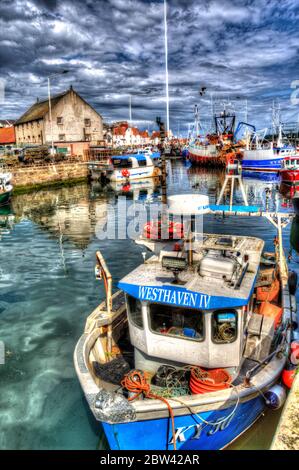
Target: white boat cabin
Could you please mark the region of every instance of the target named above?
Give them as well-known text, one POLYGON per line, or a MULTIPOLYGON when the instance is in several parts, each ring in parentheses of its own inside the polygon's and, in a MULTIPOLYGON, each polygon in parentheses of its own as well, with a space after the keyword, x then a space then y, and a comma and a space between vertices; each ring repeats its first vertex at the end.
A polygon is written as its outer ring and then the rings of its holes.
POLYGON ((241 362, 246 339, 244 333, 249 317, 248 312, 252 311, 253 293, 264 243, 261 239, 250 237, 208 234, 204 234, 201 240, 192 242, 192 251, 182 243, 167 242, 161 249, 156 249, 160 242, 149 241, 148 246, 156 253, 119 282, 119 286, 126 294, 127 307, 130 337, 134 350, 136 368, 156 372, 159 366, 166 363, 174 365, 191 364, 209 368, 221 367, 238 368, 241 362))

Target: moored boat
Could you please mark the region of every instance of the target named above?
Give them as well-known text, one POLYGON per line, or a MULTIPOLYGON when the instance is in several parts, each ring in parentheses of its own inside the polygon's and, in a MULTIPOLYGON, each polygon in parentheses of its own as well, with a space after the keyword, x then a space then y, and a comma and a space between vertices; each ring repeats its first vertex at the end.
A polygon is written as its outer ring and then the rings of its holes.
MULTIPOLYGON (((193 164, 208 167, 224 167, 230 159, 234 159, 237 153, 234 148, 233 138, 234 139, 235 118, 235 114, 228 113, 224 110, 219 116, 215 115, 214 117, 215 127, 215 133, 206 135, 206 138, 199 138, 197 134, 195 140, 189 144, 188 150, 189 154, 189 159, 193 164)), ((198 108, 196 108, 196 112, 197 128, 199 121, 198 108)))
POLYGON ((276 172, 281 170, 282 163, 285 158, 295 157, 297 154, 297 149, 294 147, 283 142, 282 135, 282 129, 280 125, 279 130, 279 135, 275 146, 273 142, 261 143, 257 134, 256 133, 251 137, 251 141, 248 148, 244 149, 242 157, 242 168, 245 170, 267 172, 265 171, 276 172))
POLYGON ((107 171, 107 177, 110 181, 121 182, 160 176, 161 175, 161 171, 159 167, 160 157, 160 153, 153 153, 145 152, 144 153, 121 155, 111 157, 111 163, 112 167, 107 171))
POLYGON ((243 151, 242 162, 242 168, 245 170, 267 172, 265 171, 276 172, 280 171, 282 162, 285 158, 296 157, 296 148, 289 146, 277 147, 273 147, 272 143, 269 143, 268 146, 263 146, 256 148, 246 149, 243 151))
POLYGON ((272 255, 263 254, 264 242, 259 238, 231 235, 205 234, 199 237, 194 231, 193 214, 226 213, 237 215, 262 216, 260 209, 249 206, 236 207, 210 206, 207 196, 191 195, 169 197, 170 213, 177 215, 187 213, 191 215, 190 229, 181 242, 143 239, 139 242, 155 253, 118 283, 119 290, 112 295, 112 278, 101 253, 97 252, 97 273, 106 286, 107 299, 88 317, 84 332, 77 344, 74 355, 75 368, 89 406, 96 419, 101 422, 111 449, 196 450, 224 448, 253 424, 263 412, 267 404, 275 408, 282 404, 285 396, 283 388, 277 384, 285 364, 290 342, 292 315, 287 266, 282 247, 281 221, 287 214, 267 213, 266 217, 278 226, 278 238, 272 255))
POLYGON ((12 195, 13 187, 11 183, 12 176, 11 173, 1 173, 0 171, 0 206, 2 206, 9 203, 12 195))

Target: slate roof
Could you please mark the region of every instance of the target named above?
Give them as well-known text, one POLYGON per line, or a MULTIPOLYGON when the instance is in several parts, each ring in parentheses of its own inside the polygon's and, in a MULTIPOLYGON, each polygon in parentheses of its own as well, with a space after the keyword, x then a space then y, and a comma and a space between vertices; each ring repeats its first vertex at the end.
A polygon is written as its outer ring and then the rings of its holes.
MULTIPOLYGON (((46 100, 38 101, 35 103, 15 122, 15 126, 21 124, 45 118, 43 117, 48 113, 49 109, 49 99, 44 99, 46 100)), ((56 104, 66 95, 71 92, 75 93, 79 98, 91 108, 101 117, 101 115, 88 103, 71 87, 71 88, 64 92, 60 94, 56 95, 51 98, 51 104, 52 110, 56 104)))
MULTIPOLYGON (((41 119, 48 113, 49 109, 49 102, 47 98, 46 100, 40 101, 37 102, 30 107, 15 123, 15 125, 21 124, 41 119)), ((65 92, 55 96, 51 98, 51 106, 52 108, 59 102, 62 97, 66 95, 69 91, 69 90, 65 92)))

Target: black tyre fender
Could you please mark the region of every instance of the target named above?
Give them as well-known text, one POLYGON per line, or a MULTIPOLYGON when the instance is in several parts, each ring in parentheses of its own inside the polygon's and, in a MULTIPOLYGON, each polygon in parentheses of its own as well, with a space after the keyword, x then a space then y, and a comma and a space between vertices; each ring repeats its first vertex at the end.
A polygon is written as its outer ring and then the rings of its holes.
POLYGON ((289 291, 291 295, 295 295, 297 289, 298 281, 298 276, 296 272, 294 271, 290 271, 289 274, 288 279, 288 283, 289 291))

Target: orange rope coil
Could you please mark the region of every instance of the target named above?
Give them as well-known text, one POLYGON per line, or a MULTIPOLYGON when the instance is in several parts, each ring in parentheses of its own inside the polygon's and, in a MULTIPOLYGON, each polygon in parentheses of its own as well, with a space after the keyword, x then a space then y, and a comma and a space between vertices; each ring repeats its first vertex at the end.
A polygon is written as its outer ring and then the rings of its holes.
POLYGON ((141 371, 133 370, 126 374, 121 383, 122 387, 126 389, 130 392, 136 394, 133 396, 128 398, 129 401, 132 401, 137 398, 143 393, 146 398, 154 399, 158 399, 165 403, 169 411, 170 417, 171 417, 172 429, 173 442, 174 450, 176 450, 175 427, 174 418, 174 414, 170 404, 165 398, 152 393, 150 385, 146 380, 144 375, 141 371))

